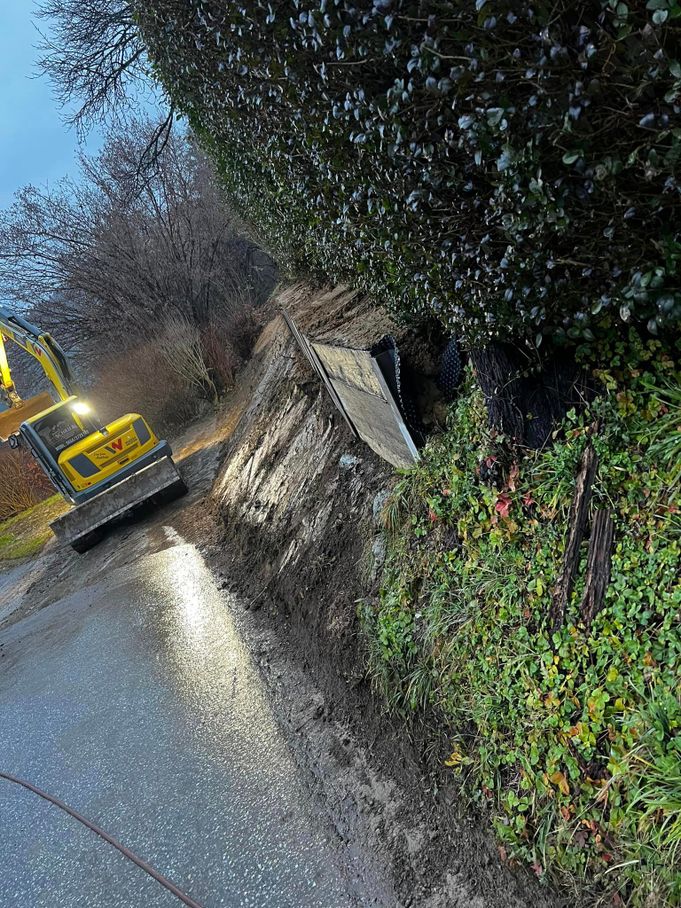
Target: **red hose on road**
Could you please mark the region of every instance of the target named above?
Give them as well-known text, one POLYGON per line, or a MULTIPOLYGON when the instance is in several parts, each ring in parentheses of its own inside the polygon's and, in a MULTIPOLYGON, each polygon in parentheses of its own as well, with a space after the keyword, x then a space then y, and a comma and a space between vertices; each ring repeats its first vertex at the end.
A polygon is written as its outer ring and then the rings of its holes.
POLYGON ((174 884, 95 824, 61 801, 26 781, 4 772, 0 772, 0 778, 20 786, 39 796, 62 810, 102 838, 145 872, 190 908, 203 908, 200 904, 184 893, 174 884))

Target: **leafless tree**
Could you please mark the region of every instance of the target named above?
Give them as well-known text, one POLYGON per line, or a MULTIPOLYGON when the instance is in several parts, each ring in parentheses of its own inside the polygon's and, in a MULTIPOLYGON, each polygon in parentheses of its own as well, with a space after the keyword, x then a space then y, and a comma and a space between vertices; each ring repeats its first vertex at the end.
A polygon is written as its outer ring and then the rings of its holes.
MULTIPOLYGON (((95 124, 111 127, 116 124, 124 128, 140 98, 152 85, 147 57, 135 20, 133 4, 127 0, 43 0, 36 14, 47 26, 41 33, 39 69, 53 83, 57 99, 65 113, 65 120, 83 135, 95 124)), ((142 184, 149 178, 168 143, 175 119, 173 107, 168 98, 160 94, 160 86, 155 83, 155 97, 167 111, 149 135, 134 165, 138 182, 142 184)))
MULTIPOLYGON (((217 354, 216 336, 223 336, 231 364, 254 307, 272 289, 274 266, 243 233, 240 223, 226 205, 207 160, 188 137, 174 132, 149 179, 139 186, 135 166, 155 129, 154 123, 132 123, 123 135, 113 130, 97 157, 81 156, 81 174, 46 190, 30 186, 20 190, 12 207, 0 215, 0 295, 32 314, 33 318, 55 334, 91 372, 101 370, 104 358, 155 343, 176 324, 191 324, 194 334, 205 338, 213 360, 217 354)), ((208 361, 209 378, 204 387, 225 383, 226 378, 209 373, 220 365, 208 361)))
POLYGON ((46 22, 47 28, 42 37, 40 68, 52 80, 59 102, 70 111, 66 118, 70 122, 83 130, 95 122, 108 121, 125 103, 130 89, 145 81, 147 69, 145 52, 134 18, 132 6, 127 0, 43 0, 38 9, 38 17, 46 22))

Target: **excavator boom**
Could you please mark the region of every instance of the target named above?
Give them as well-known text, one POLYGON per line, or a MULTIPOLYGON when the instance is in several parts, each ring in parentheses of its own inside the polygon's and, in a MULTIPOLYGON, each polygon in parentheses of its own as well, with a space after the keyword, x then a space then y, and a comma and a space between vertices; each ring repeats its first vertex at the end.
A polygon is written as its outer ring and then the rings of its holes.
POLYGON ((66 355, 57 342, 48 334, 21 317, 8 311, 5 307, 0 307, 0 391, 10 400, 14 400, 14 405, 20 405, 21 400, 18 396, 11 374, 5 346, 5 340, 12 341, 38 361, 61 401, 76 394, 76 385, 66 355))

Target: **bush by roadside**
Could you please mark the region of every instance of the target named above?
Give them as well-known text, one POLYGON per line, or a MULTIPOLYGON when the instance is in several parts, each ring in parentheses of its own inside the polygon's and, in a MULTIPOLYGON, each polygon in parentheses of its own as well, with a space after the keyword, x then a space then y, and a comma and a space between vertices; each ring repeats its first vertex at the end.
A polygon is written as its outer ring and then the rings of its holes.
POLYGON ((127 412, 142 412, 158 432, 168 432, 190 422, 215 403, 220 394, 233 387, 237 374, 250 354, 257 328, 253 306, 246 304, 223 318, 212 318, 203 326, 178 317, 163 321, 155 338, 116 352, 100 364, 100 375, 91 395, 99 415, 105 422, 127 412))
POLYGON ((671 906, 681 900, 681 686, 680 586, 681 394, 676 361, 654 342, 639 348, 633 366, 630 348, 611 349, 611 367, 597 373, 604 390, 583 416, 569 414, 550 450, 522 454, 489 432, 482 400, 472 380, 452 411, 447 432, 428 446, 422 463, 398 482, 385 513, 389 544, 380 598, 361 607, 373 677, 393 708, 409 715, 434 708, 453 731, 450 764, 472 796, 489 806, 504 856, 529 863, 537 874, 571 888, 576 902, 640 906, 671 906), (560 571, 576 469, 595 419, 601 427, 594 441, 600 461, 593 501, 612 510, 616 524, 612 574, 603 609, 588 629, 578 613, 586 558, 583 548, 580 574, 563 627, 552 634, 548 618, 552 592, 560 571))
POLYGON ((13 450, 3 444, 0 448, 0 520, 5 520, 37 504, 54 493, 53 487, 36 462, 28 453, 22 450, 13 450))

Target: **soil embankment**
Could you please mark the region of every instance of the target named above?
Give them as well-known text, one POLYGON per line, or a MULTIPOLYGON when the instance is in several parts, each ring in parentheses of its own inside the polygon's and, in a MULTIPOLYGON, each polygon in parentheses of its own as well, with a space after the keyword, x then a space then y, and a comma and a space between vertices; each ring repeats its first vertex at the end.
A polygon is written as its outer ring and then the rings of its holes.
MULTIPOLYGON (((292 734, 299 736, 301 758, 307 762, 339 824, 353 826, 349 839, 390 856, 401 904, 437 906, 493 906, 553 904, 548 893, 525 875, 517 876, 502 863, 483 819, 466 816, 458 803, 455 785, 442 764, 447 748, 446 728, 418 727, 387 716, 382 703, 374 697, 364 670, 364 650, 357 619, 357 600, 377 594, 382 557, 381 509, 395 472, 351 435, 278 315, 265 329, 250 368, 250 380, 255 380, 252 400, 229 444, 228 454, 213 488, 213 503, 219 517, 221 540, 213 547, 228 584, 234 584, 252 614, 245 621, 262 644, 260 664, 292 734)), ((383 316, 372 326, 373 313, 355 296, 337 291, 320 299, 297 293, 284 299, 302 329, 313 333, 334 324, 353 340, 360 334, 370 344, 387 331, 383 316)))

